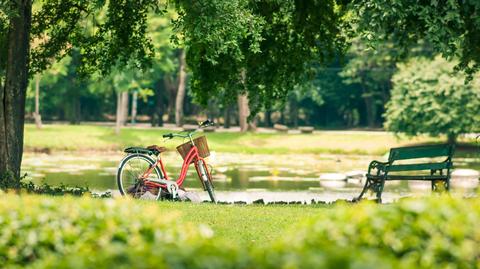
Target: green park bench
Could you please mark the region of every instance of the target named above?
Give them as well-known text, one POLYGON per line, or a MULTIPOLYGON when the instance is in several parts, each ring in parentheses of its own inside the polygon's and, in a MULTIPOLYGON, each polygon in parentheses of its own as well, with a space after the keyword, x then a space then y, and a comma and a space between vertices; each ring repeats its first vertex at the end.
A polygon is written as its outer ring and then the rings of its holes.
POLYGON ((453 165, 452 161, 452 157, 454 149, 453 145, 447 144, 439 144, 437 145, 418 146, 406 147, 392 148, 389 155, 388 162, 372 161, 369 166, 364 187, 360 195, 355 200, 360 200, 365 193, 370 190, 376 193, 377 202, 381 202, 381 196, 386 181, 397 180, 424 180, 431 181, 432 191, 449 190, 451 170, 453 165), (437 159, 442 157, 446 157, 440 161, 432 161, 433 157, 437 159), (412 161, 415 160, 415 163, 403 163, 412 161), (430 169, 430 173, 424 173, 430 169), (438 184, 443 182, 443 186, 438 184))

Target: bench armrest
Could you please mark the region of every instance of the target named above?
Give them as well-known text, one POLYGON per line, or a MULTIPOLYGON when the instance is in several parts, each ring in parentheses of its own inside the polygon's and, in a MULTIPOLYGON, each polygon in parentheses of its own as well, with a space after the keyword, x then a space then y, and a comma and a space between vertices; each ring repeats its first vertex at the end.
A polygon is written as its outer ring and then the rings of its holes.
POLYGON ((378 170, 376 174, 379 175, 381 171, 382 172, 385 172, 386 168, 386 166, 390 163, 388 162, 382 162, 374 160, 369 165, 368 170, 368 174, 371 175, 371 171, 374 169, 378 170))

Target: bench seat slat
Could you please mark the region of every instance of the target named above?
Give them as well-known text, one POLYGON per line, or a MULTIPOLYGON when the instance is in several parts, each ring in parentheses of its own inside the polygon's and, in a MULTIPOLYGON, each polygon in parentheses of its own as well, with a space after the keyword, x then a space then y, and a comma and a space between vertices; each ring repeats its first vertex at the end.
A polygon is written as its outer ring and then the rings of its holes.
MULTIPOLYGON (((447 175, 387 175, 386 179, 384 180, 445 180, 447 179, 447 175)), ((367 178, 374 179, 382 180, 384 176, 368 175, 367 174, 367 178)))
POLYGON ((390 165, 386 166, 386 170, 390 172, 403 171, 408 171, 429 170, 436 170, 445 169, 449 168, 450 164, 450 162, 442 162, 438 163, 430 163, 412 164, 408 164, 390 165))

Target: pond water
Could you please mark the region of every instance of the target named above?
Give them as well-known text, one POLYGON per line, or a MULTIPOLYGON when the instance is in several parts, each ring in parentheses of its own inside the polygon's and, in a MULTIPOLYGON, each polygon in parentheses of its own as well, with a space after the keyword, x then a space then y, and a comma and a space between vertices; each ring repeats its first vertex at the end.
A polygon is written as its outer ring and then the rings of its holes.
MULTIPOLYGON (((265 202, 276 201, 304 201, 308 203, 312 200, 329 202, 340 199, 351 199, 359 194, 363 186, 362 180, 358 176, 364 173, 370 160, 382 158, 378 156, 321 154, 279 155, 221 154, 213 152, 208 161, 214 168, 214 182, 218 199, 227 202, 240 201, 251 202, 262 198, 265 202), (339 177, 338 173, 353 176, 345 181, 326 181, 319 178, 339 177)), ((76 155, 59 153, 50 155, 44 154, 25 154, 22 167, 23 173, 27 173, 27 179, 37 183, 45 182, 52 185, 87 186, 94 192, 104 192, 109 191, 115 194, 117 189, 115 178, 118 164, 124 155, 108 153, 96 153, 76 155)), ((385 201, 389 201, 405 196, 430 194, 430 183, 414 181, 387 182, 383 196, 385 201)), ((469 180, 452 178, 453 192, 468 195, 475 194, 478 186, 478 179, 469 180)), ((170 178, 177 178, 182 162, 181 157, 171 151, 162 156, 170 178)), ((188 190, 197 192, 203 199, 207 199, 207 194, 200 189, 201 185, 192 166, 183 187, 188 190)), ((468 168, 480 171, 480 163, 478 159, 458 158, 454 160, 456 168, 468 168)))

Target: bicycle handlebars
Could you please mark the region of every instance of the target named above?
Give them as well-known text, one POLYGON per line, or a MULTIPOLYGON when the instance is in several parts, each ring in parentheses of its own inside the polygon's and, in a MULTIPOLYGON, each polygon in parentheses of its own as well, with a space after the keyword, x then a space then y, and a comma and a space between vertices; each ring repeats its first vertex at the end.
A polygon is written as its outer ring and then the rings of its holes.
POLYGON ((168 133, 170 134, 165 134, 164 133, 163 138, 169 138, 169 139, 173 138, 173 133, 168 133))
MULTIPOLYGON (((188 132, 188 134, 172 133, 164 134, 162 138, 171 139, 175 137, 186 138, 191 138, 192 135, 198 131, 196 130, 192 130, 194 131, 188 132)), ((208 119, 204 121, 199 123, 199 128, 204 128, 215 125, 213 124, 215 123, 211 120, 208 119)))

